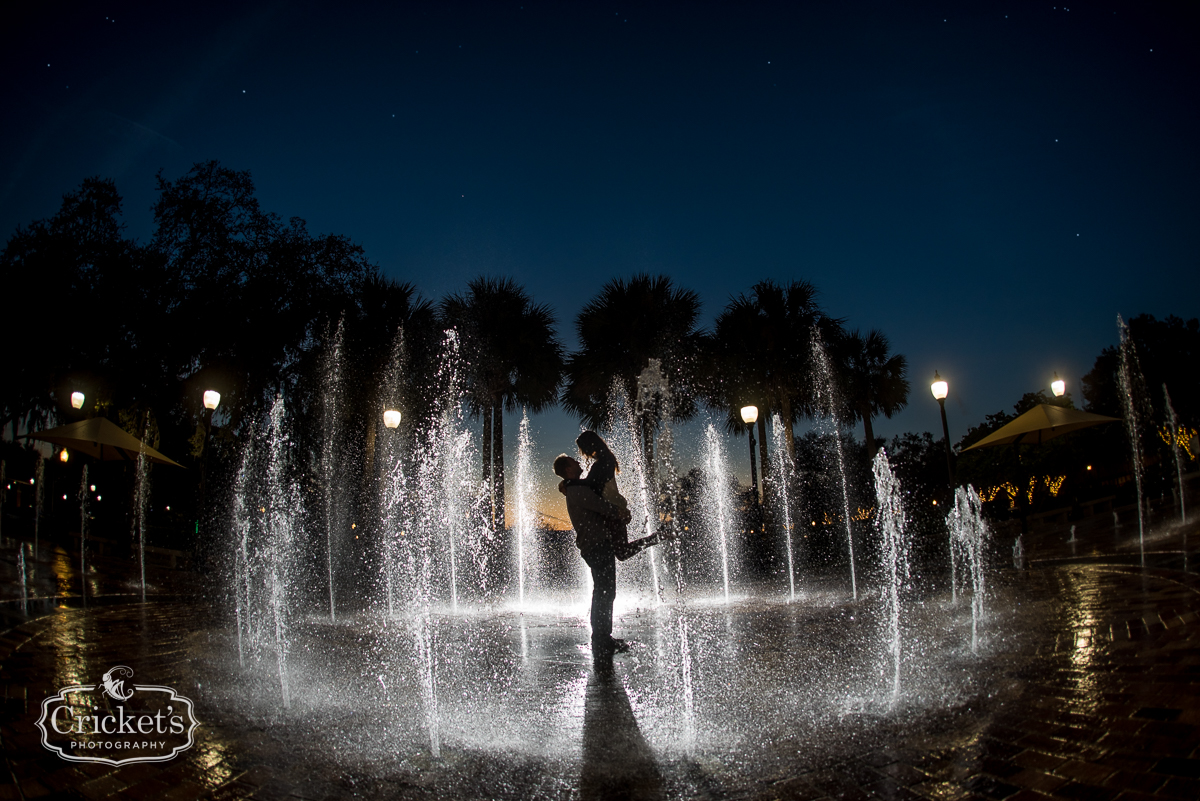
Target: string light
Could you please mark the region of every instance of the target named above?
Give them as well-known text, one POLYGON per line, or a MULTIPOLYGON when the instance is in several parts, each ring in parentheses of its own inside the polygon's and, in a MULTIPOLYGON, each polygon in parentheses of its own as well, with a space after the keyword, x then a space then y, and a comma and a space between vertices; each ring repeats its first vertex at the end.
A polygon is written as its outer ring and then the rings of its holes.
POLYGON ((1178 446, 1186 452, 1190 460, 1195 460, 1197 457, 1191 450, 1190 442, 1192 438, 1197 436, 1197 430, 1182 426, 1178 427, 1173 436, 1169 425, 1164 424, 1158 431, 1160 438, 1169 446, 1173 444, 1178 446), (1171 442, 1174 437, 1174 443, 1171 442))
MULTIPOLYGON (((979 494, 982 502, 993 502, 1001 492, 1006 493, 1010 501, 1009 509, 1015 508, 1015 499, 1022 491, 1010 482, 983 488, 979 494)), ((1043 476, 1043 482, 1052 497, 1057 497, 1066 478, 1065 474, 1058 476, 1043 476)), ((1026 493, 1028 500, 1031 504, 1037 484, 1037 477, 1031 477, 1026 493)))
POLYGON ((867 508, 858 507, 856 515, 852 516, 852 520, 864 521, 871 519, 875 510, 874 506, 867 508))

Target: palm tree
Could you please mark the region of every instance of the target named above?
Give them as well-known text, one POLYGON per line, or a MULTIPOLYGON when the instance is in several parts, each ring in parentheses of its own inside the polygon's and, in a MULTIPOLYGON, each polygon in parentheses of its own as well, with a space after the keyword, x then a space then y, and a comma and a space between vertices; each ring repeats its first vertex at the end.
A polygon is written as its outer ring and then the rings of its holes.
MULTIPOLYGON (((561 400, 566 409, 579 415, 588 427, 599 428, 607 423, 609 398, 615 380, 619 381, 629 398, 636 398, 638 377, 653 359, 660 359, 673 387, 687 386, 690 369, 684 355, 696 352, 700 336, 695 329, 700 307, 699 297, 693 290, 675 287, 669 277, 638 274, 628 280, 612 279, 581 310, 575 321, 581 349, 567 358, 566 383, 561 400)), ((657 408, 650 408, 641 417, 641 439, 647 470, 653 465, 653 437, 660 422, 657 408)), ((672 411, 674 419, 686 419, 695 413, 695 402, 688 394, 674 394, 672 411)))
POLYGON ((548 306, 535 304, 523 288, 510 278, 490 278, 481 276, 469 282, 466 294, 451 294, 441 302, 442 321, 460 331, 467 368, 470 410, 482 418, 483 479, 490 487, 493 525, 505 526, 503 413, 524 407, 535 413, 557 403, 564 365, 563 347, 557 338, 555 317, 548 306))
POLYGON ((857 329, 847 336, 841 348, 847 406, 856 417, 862 420, 868 453, 873 453, 875 441, 872 424, 872 417, 881 413, 889 419, 907 405, 909 383, 906 378, 907 364, 905 356, 890 353, 890 344, 883 332, 873 329, 863 337, 857 329))
POLYGON ((765 419, 773 412, 779 413, 784 423, 789 458, 795 459, 793 423, 812 416, 815 402, 812 390, 812 346, 815 333, 827 341, 839 339, 841 321, 828 316, 817 303, 817 289, 809 282, 800 280, 781 285, 767 279, 754 285, 749 294, 734 296, 715 322, 715 331, 709 343, 708 379, 705 383, 705 399, 712 408, 725 410, 728 416, 727 427, 738 432, 745 430, 738 411, 750 403, 759 407, 758 429, 762 464, 767 466, 765 419))
POLYGON ((420 296, 412 283, 395 281, 374 270, 364 279, 361 287, 345 310, 345 333, 344 352, 355 356, 346 363, 345 387, 347 416, 351 419, 350 430, 364 430, 364 483, 373 477, 376 440, 382 421, 382 410, 393 404, 411 414, 422 401, 424 378, 432 371, 435 324, 432 304, 420 296), (395 344, 402 331, 404 347, 401 354, 395 353, 395 344), (390 372, 400 379, 394 382, 380 379, 390 372))

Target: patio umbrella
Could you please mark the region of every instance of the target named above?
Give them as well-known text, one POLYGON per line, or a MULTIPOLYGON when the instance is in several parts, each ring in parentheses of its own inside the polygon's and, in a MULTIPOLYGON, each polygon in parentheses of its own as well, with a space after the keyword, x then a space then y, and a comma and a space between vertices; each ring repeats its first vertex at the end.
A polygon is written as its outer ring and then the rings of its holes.
POLYGON ((963 449, 963 453, 978 448, 1010 444, 1038 444, 1076 430, 1119 420, 1115 418, 1047 404, 1039 404, 973 445, 963 449))
POLYGON ((182 466, 145 444, 104 417, 97 417, 27 435, 29 438, 64 446, 105 461, 115 460, 136 461, 144 448, 147 460, 154 463, 182 466))

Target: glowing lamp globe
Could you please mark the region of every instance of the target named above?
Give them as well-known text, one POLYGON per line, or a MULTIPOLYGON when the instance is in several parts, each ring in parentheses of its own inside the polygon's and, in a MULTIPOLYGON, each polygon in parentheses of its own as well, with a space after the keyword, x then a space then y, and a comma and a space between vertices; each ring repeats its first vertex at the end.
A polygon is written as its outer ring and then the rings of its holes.
POLYGON ((930 386, 930 388, 934 398, 940 401, 944 400, 948 394, 948 385, 946 381, 940 377, 936 370, 934 379, 930 386))
POLYGON ((203 399, 204 407, 209 410, 215 410, 218 406, 220 402, 220 393, 212 390, 206 390, 203 395, 203 399))
POLYGON ((59 455, 60 461, 64 463, 68 462, 69 458, 69 453, 67 449, 63 448, 59 455))
POLYGON ((392 429, 397 428, 401 421, 401 412, 393 409, 384 410, 383 417, 384 423, 387 428, 392 429))
POLYGON ((1063 395, 1065 391, 1065 381, 1057 376, 1055 371, 1054 378, 1051 384, 1052 391, 1057 398, 1063 395))
POLYGON ((85 396, 83 392, 76 391, 71 393, 71 404, 73 408, 77 410, 82 408, 85 400, 85 396))
POLYGON ((758 418, 758 409, 756 406, 750 405, 741 408, 740 412, 742 420, 746 425, 750 425, 756 422, 758 418))

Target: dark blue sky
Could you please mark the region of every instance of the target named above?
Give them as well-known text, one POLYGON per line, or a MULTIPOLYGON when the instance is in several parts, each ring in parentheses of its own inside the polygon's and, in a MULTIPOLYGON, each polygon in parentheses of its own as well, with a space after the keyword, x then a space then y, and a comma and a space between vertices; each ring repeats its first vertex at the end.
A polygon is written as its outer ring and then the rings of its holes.
MULTIPOLYGON (((92 174, 112 177, 124 195, 130 234, 148 238, 155 171, 175 179, 201 159, 252 171, 264 209, 358 241, 383 270, 436 300, 480 273, 511 275, 556 310, 568 346, 576 312, 608 279, 640 271, 668 274, 703 297, 706 324, 734 294, 763 278, 811 280, 828 309, 853 327, 882 329, 910 362, 911 407, 875 432, 941 430, 927 382, 936 368, 950 381, 949 417, 953 437, 1061 373, 1074 395, 1100 349, 1116 342, 1116 314, 1199 315, 1197 261, 1200 28, 1183 3, 788 3, 553 3, 519 2, 359 4, 276 3, 176 8, 95 2, 73 11, 51 3, 9 13, 1 37, 4 125, 0 127, 0 231, 52 214, 64 193, 92 174)), ((567 447, 574 423, 550 414, 538 422, 555 451, 567 447)))

